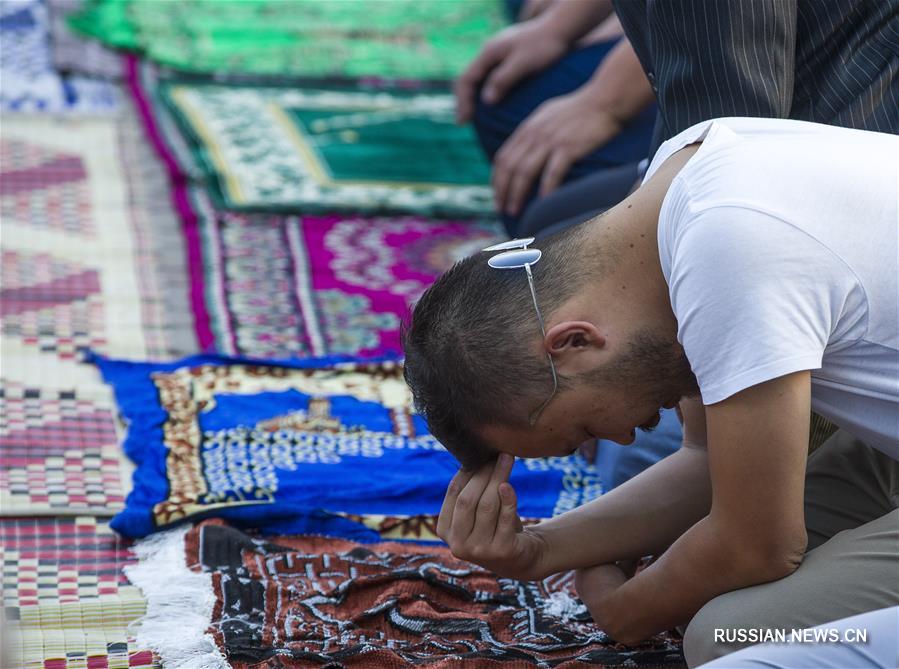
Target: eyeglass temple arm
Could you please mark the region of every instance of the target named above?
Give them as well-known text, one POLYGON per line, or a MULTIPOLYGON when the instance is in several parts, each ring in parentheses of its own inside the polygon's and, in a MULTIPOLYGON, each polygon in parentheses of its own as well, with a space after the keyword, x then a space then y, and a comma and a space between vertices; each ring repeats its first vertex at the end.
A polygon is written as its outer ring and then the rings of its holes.
POLYGON ((530 264, 526 264, 524 267, 527 275, 529 288, 531 293, 542 335, 546 337, 545 323, 538 305, 538 302, 535 289, 535 284, 531 269, 530 264))
MULTIPOLYGON (((558 382, 557 375, 551 353, 547 351, 546 353, 551 370, 554 384, 552 392, 543 404, 534 411, 529 418, 530 425, 533 426, 539 418, 545 408, 554 397, 558 389, 558 382)), ((527 275, 529 288, 531 293, 542 335, 545 340, 546 334, 545 323, 541 313, 537 299, 535 288, 535 284, 529 263, 524 266, 527 275)))

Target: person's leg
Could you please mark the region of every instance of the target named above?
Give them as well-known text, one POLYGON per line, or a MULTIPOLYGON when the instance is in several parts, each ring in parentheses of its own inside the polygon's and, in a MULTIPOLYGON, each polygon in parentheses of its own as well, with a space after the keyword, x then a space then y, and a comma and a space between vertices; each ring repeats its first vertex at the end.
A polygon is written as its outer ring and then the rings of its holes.
POLYGON ((891 607, 854 616, 818 626, 799 636, 802 642, 768 643, 750 647, 702 665, 699 669, 894 669, 899 666, 899 607, 891 607), (827 639, 822 642, 806 642, 806 639, 827 639))
POLYGON ((793 574, 780 580, 724 594, 705 605, 688 625, 684 640, 684 650, 689 666, 695 667, 749 645, 750 641, 716 641, 715 630, 802 629, 847 617, 899 604, 899 462, 867 446, 840 430, 809 457, 806 481, 806 521, 809 537, 809 549, 803 562, 793 574))
POLYGON ((648 156, 640 161, 598 171, 576 180, 566 182, 555 192, 534 202, 526 209, 517 226, 515 236, 522 237, 526 236, 545 237, 591 219, 621 202, 637 185, 638 180, 642 180, 651 159, 661 143, 664 135, 661 115, 656 112, 648 156))
POLYGON ((535 200, 524 212, 513 234, 519 237, 533 236, 542 238, 589 220, 617 204, 626 197, 637 179, 639 162, 633 162, 618 166, 602 169, 576 180, 566 182, 556 191, 543 198, 535 200))
MULTIPOLYGON (((498 150, 519 126, 536 108, 549 99, 570 93, 579 88, 591 77, 602 60, 617 42, 613 40, 590 45, 573 50, 548 69, 524 80, 496 105, 487 105, 478 98, 473 121, 475 131, 486 154, 491 161, 498 150)), ((636 116, 617 137, 575 163, 566 176, 566 183, 608 168, 636 162, 644 158, 649 146, 655 121, 655 106, 636 116)), ((511 235, 518 224, 518 217, 503 217, 503 221, 511 235)), ((527 200, 532 201, 536 195, 536 183, 527 200)))
POLYGON ((803 629, 864 612, 899 605, 897 578, 899 571, 899 509, 853 530, 845 530, 806 555, 802 565, 791 575, 781 580, 739 590, 719 596, 704 606, 688 625, 684 638, 684 652, 689 667, 696 667, 759 641, 748 636, 750 630, 784 630, 803 629))
POLYGON ((883 453, 866 445, 844 430, 839 429, 810 455, 807 463, 805 483, 805 520, 808 533, 808 551, 816 548, 842 531, 860 526, 899 507, 899 463, 883 453))
POLYGON ((549 99, 570 93, 582 86, 592 75, 600 63, 614 45, 613 41, 573 50, 547 69, 526 78, 516 86, 498 104, 490 105, 483 102, 479 95, 476 103, 473 121, 474 128, 488 157, 492 160, 495 154, 505 141, 515 130, 536 108, 549 99))
POLYGON ((511 22, 516 22, 520 16, 525 0, 504 0, 504 4, 507 17, 511 22))

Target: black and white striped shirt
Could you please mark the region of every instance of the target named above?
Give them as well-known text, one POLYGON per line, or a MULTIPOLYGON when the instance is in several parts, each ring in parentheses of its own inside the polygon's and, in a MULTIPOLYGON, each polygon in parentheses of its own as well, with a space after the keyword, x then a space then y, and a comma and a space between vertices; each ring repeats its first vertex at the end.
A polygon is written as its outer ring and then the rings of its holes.
POLYGON ((662 122, 660 141, 668 138, 701 121, 723 116, 750 116, 802 119, 826 124, 899 134, 899 0, 614 0, 617 13, 657 95, 662 122))

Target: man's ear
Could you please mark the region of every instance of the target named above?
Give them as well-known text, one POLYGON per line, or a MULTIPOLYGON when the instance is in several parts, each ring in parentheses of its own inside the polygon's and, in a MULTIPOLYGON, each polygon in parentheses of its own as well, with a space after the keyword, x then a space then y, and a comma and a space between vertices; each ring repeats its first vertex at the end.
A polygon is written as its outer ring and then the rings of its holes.
POLYGON ((551 355, 558 371, 571 375, 592 369, 597 363, 596 355, 604 348, 606 341, 605 337, 593 323, 586 321, 565 321, 555 325, 547 331, 544 341, 545 350, 551 355))

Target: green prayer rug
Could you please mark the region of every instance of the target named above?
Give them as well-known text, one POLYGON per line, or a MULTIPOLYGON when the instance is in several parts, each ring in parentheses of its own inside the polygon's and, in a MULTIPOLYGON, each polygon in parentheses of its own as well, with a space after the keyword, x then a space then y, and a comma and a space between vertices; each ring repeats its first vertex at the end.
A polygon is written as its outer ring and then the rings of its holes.
POLYGON ((206 176, 212 198, 223 207, 242 210, 318 213, 407 213, 452 217, 488 216, 493 213, 492 194, 489 184, 489 164, 480 150, 470 126, 457 126, 454 121, 454 100, 449 94, 380 92, 164 82, 158 90, 162 101, 172 112, 190 143, 195 159, 206 176))
POLYGON ((85 10, 71 19, 71 26, 109 45, 140 52, 161 64, 184 72, 289 77, 373 77, 448 80, 455 78, 477 54, 483 42, 504 25, 502 0, 91 0, 85 10))

